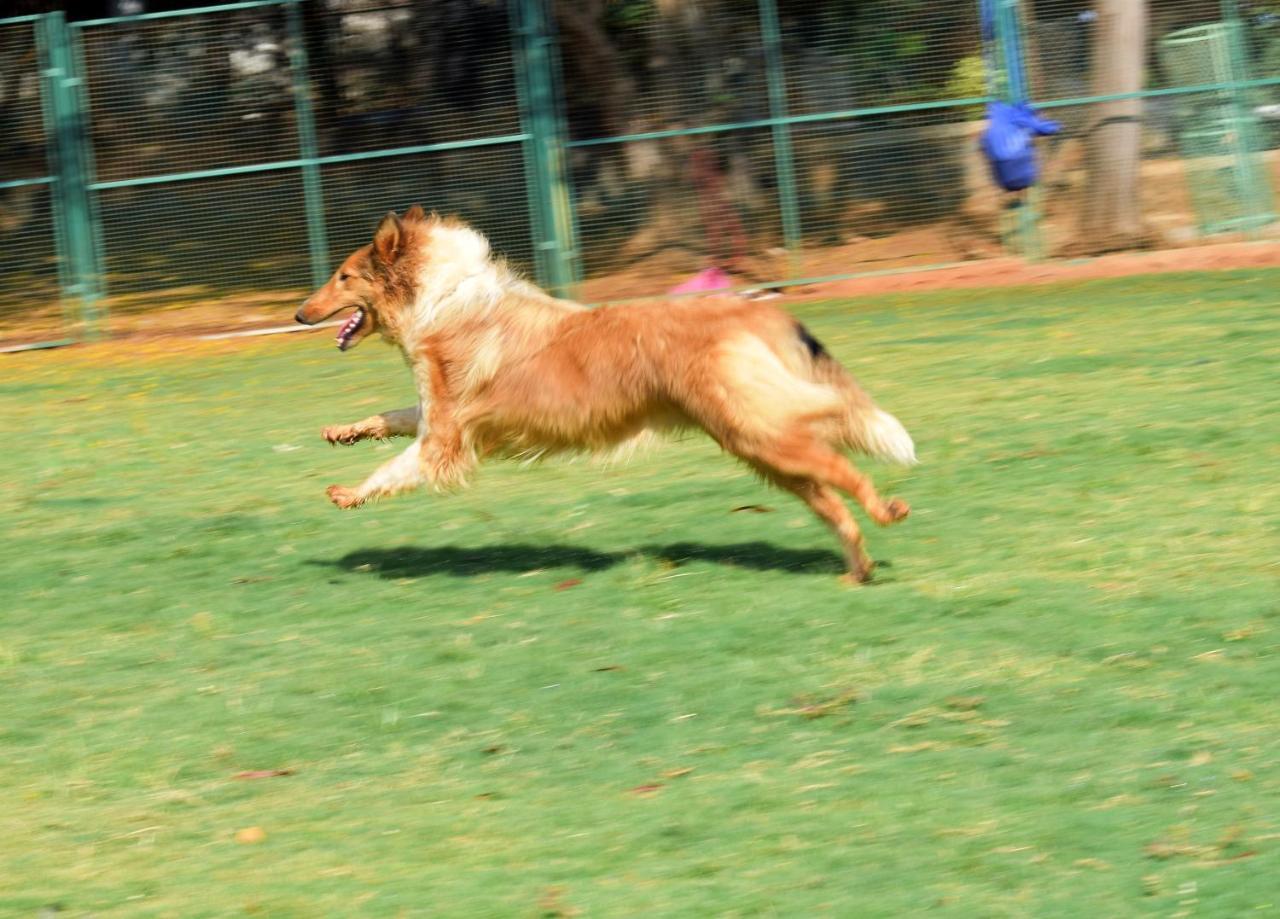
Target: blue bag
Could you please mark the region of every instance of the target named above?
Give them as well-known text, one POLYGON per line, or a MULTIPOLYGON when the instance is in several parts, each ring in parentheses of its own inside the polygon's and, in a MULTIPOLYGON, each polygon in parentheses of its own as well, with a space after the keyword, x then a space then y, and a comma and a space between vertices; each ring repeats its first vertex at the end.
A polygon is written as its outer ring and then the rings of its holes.
POLYGON ((1051 135, 1061 131, 1061 124, 1039 117, 1027 103, 1010 104, 1002 102, 992 102, 987 105, 988 125, 981 136, 980 145, 990 164, 993 176, 998 185, 1008 191, 1017 191, 1030 187, 1038 179, 1038 164, 1033 137, 1051 135))

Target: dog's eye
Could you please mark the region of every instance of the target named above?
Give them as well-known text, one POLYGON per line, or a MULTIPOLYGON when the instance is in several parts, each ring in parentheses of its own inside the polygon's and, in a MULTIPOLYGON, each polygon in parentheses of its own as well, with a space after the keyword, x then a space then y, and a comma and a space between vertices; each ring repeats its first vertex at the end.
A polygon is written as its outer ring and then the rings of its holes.
POLYGON ((349 279, 350 275, 344 272, 339 274, 339 281, 345 281, 349 279))

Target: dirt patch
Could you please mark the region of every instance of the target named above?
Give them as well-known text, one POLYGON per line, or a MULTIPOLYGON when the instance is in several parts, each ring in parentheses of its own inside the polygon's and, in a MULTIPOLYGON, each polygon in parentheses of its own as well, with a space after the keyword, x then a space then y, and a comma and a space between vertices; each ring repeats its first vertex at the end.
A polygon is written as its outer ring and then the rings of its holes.
MULTIPOLYGON (((293 314, 309 291, 285 290, 199 301, 176 291, 168 301, 160 294, 152 295, 155 303, 146 305, 109 299, 100 307, 101 317, 95 329, 100 338, 134 340, 187 338, 210 334, 263 329, 293 324, 293 314)), ((66 324, 57 305, 11 313, 0 318, 0 348, 70 337, 81 339, 85 337, 83 327, 66 324)))
POLYGON ((861 277, 815 285, 789 292, 805 299, 864 296, 896 292, 967 288, 1034 285, 1175 272, 1280 268, 1280 242, 1223 244, 1139 253, 1124 253, 1070 261, 1029 262, 1010 258, 989 259, 953 267, 861 277))
MULTIPOLYGON (((1280 268, 1280 241, 1217 244, 1149 252, 1113 254, 1090 259, 1029 262, 1015 258, 988 258, 942 268, 895 267, 883 273, 807 285, 789 285, 782 289, 786 301, 800 301, 946 289, 1034 285, 1172 272, 1280 268)), ((108 309, 99 330, 111 340, 163 340, 291 326, 294 310, 307 293, 303 291, 281 291, 201 303, 189 303, 156 310, 108 309)), ((654 289, 667 289, 683 279, 670 265, 652 265, 644 270, 584 282, 581 298, 592 301, 652 295, 654 289)), ((0 327, 0 347, 65 337, 54 312, 25 314, 21 326, 0 327)), ((839 251, 824 250, 822 263, 833 266, 841 264, 839 251)), ((852 257, 844 265, 866 264, 852 257)))

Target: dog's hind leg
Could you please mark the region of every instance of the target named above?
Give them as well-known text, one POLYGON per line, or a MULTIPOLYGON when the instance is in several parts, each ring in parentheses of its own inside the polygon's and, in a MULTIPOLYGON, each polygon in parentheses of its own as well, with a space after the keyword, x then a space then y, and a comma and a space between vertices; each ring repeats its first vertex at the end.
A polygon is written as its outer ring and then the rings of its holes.
POLYGON ((809 479, 780 476, 765 468, 758 467, 765 477, 780 487, 796 495, 825 523, 830 527, 840 541, 844 551, 848 573, 843 578, 852 583, 864 583, 871 579, 874 562, 866 553, 862 533, 849 510, 833 488, 809 479))
POLYGON ((873 521, 882 526, 890 525, 906 517, 910 507, 898 497, 885 502, 876 491, 870 478, 862 473, 846 458, 830 446, 813 437, 798 434, 781 440, 756 445, 748 450, 735 449, 731 443, 725 445, 735 453, 755 465, 766 467, 786 476, 812 480, 835 487, 847 493, 859 502, 873 521))
POLYGON ((365 439, 377 439, 381 440, 399 436, 413 436, 418 432, 421 416, 420 406, 408 407, 371 416, 351 424, 327 426, 322 431, 322 437, 331 444, 352 444, 365 439))
POLYGON ((448 489, 462 487, 476 464, 476 452, 468 447, 459 429, 451 417, 446 420, 433 418, 431 434, 426 440, 420 441, 421 447, 420 459, 426 481, 438 489, 448 489))

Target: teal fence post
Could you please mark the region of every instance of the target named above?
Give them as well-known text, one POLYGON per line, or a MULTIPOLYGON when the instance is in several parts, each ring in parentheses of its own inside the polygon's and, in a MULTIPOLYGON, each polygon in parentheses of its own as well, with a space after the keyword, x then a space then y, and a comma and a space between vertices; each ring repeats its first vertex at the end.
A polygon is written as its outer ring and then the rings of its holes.
POLYGON ((790 255, 792 277, 798 277, 803 273, 801 264, 802 230, 790 125, 786 120, 789 114, 780 26, 775 0, 759 0, 759 13, 765 60, 770 114, 773 121, 772 134, 784 243, 790 255))
POLYGON ((1248 92, 1242 84, 1249 79, 1250 69, 1244 25, 1237 0, 1222 0, 1222 16, 1227 28, 1228 78, 1231 84, 1230 93, 1234 125, 1234 162, 1237 179, 1237 193, 1242 197, 1245 232, 1252 239, 1260 238, 1262 227, 1275 220, 1270 186, 1260 167, 1258 152, 1261 148, 1255 117, 1252 112, 1248 92))
MULTIPOLYGON (((99 203, 95 151, 91 134, 88 128, 91 123, 86 66, 83 53, 82 30, 78 24, 68 25, 70 61, 72 79, 71 88, 75 95, 75 104, 77 108, 76 122, 79 126, 81 174, 84 178, 86 209, 89 222, 89 252, 92 258, 88 270, 94 282, 95 304, 107 294, 107 276, 104 260, 105 247, 99 203)), ((105 310, 95 305, 95 314, 100 318, 105 310)))
POLYGON ((72 325, 73 282, 68 253, 68 236, 65 223, 66 218, 57 167, 58 153, 58 124, 55 103, 55 73, 52 57, 49 14, 37 16, 33 25, 40 85, 40 95, 48 170, 51 174, 49 193, 58 273, 61 307, 64 322, 69 329, 72 325))
MULTIPOLYGON (((1024 45, 1021 32, 1020 0, 997 0, 994 21, 999 55, 1003 63, 1005 99, 1011 102, 1025 102, 1030 100, 1030 88, 1026 79, 1026 61, 1023 55, 1024 45)), ((1040 230, 1040 195, 1037 186, 1031 186, 1016 203, 1016 221, 1023 257, 1033 261, 1043 258, 1043 248, 1040 230)))
POLYGON ((310 95, 309 67, 302 21, 297 2, 289 2, 286 11, 290 47, 289 53, 303 185, 312 281, 314 287, 320 287, 325 283, 331 272, 322 183, 318 161, 319 154, 310 95))
POLYGON ((84 333, 87 338, 97 338, 99 324, 100 270, 94 212, 89 190, 90 174, 88 139, 80 76, 71 32, 61 11, 54 11, 42 20, 49 64, 45 74, 45 88, 49 95, 53 129, 53 146, 56 180, 53 184, 59 242, 66 265, 64 272, 64 293, 68 301, 79 301, 84 333))
POLYGON ((514 29, 518 44, 515 63, 523 130, 529 136, 525 144, 525 169, 533 227, 535 254, 539 280, 558 295, 570 295, 579 278, 573 214, 567 169, 566 133, 557 90, 557 62, 554 55, 555 42, 547 0, 513 0, 514 29))

